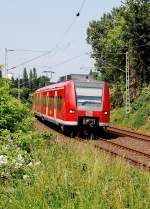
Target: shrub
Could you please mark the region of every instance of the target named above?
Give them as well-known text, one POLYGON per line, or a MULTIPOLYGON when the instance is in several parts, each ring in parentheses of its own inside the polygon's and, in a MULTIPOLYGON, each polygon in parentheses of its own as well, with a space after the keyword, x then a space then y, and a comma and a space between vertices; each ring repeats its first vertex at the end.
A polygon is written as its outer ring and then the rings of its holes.
POLYGON ((27 130, 31 128, 33 124, 33 119, 29 118, 30 116, 31 118, 31 114, 27 107, 18 100, 9 95, 9 88, 3 87, 2 82, 0 82, 0 121, 0 129, 7 129, 11 131, 12 132, 14 132, 19 129, 25 130, 25 129, 27 130))
POLYGON ((150 130, 150 86, 145 88, 144 88, 137 98, 135 100, 131 105, 131 113, 128 115, 126 115, 125 110, 125 108, 121 108, 113 110, 111 113, 111 119, 112 123, 125 126, 125 127, 138 128, 142 128, 146 130, 150 130))
POLYGON ((33 165, 37 163, 33 156, 32 152, 31 152, 34 147, 41 145, 42 141, 46 136, 46 134, 39 134, 34 131, 34 119, 31 114, 31 113, 25 104, 23 104, 18 100, 9 94, 9 84, 7 81, 7 86, 4 84, 2 79, 0 79, 0 96, 1 94, 0 101, 0 180, 16 178, 26 178, 33 175, 33 165))

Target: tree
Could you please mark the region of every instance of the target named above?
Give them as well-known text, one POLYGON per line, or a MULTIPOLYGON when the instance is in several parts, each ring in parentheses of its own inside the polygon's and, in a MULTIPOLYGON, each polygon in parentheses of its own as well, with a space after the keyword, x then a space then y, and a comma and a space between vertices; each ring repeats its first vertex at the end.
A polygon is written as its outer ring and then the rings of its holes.
POLYGON ((33 75, 32 70, 30 70, 29 79, 29 91, 32 92, 33 88, 33 75))
POLYGON ((92 44, 92 49, 93 51, 92 56, 96 61, 95 65, 97 69, 101 71, 102 77, 103 79, 108 81, 111 83, 116 81, 123 73, 119 70, 125 68, 125 56, 121 55, 125 52, 125 45, 122 39, 121 38, 121 34, 123 26, 124 19, 121 17, 123 10, 123 8, 119 9, 113 9, 111 13, 105 14, 103 16, 99 21, 93 21, 93 22, 89 24, 89 28, 87 30, 87 41, 91 46, 92 44))
POLYGON ((0 79, 2 77, 2 73, 3 65, 0 65, 0 79))
POLYGON ((117 89, 122 89, 122 84, 124 87, 125 77, 124 73, 126 62, 125 58, 125 54, 128 50, 130 61, 130 67, 131 89, 136 97, 136 87, 140 88, 144 85, 150 84, 150 56, 149 58, 150 50, 150 0, 126 0, 122 6, 118 8, 114 8, 111 12, 103 15, 100 20, 91 22, 87 30, 87 41, 92 47, 92 56, 95 60, 95 65, 96 69, 101 71, 102 78, 108 81, 112 85, 117 85, 117 89))
POLYGON ((36 68, 33 68, 33 90, 35 91, 38 87, 37 75, 36 68))
POLYGON ((27 72, 26 68, 24 68, 23 75, 23 84, 27 89, 29 86, 29 81, 27 72))
POLYGON ((49 78, 46 76, 41 76, 37 79, 39 88, 43 87, 49 83, 49 78))
POLYGON ((130 57, 131 75, 133 80, 135 79, 137 83, 141 86, 144 84, 150 83, 150 56, 149 58, 150 50, 150 0, 127 0, 125 1, 126 7, 126 9, 124 13, 125 23, 125 30, 123 33, 124 39, 127 43, 128 49, 129 49, 130 57))

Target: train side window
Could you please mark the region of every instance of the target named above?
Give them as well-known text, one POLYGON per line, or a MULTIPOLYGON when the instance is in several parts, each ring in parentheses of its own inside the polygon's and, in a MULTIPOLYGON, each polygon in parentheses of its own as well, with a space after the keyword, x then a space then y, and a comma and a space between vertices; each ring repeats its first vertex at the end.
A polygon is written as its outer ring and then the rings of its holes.
POLYGON ((60 111, 62 108, 62 96, 58 96, 57 101, 57 107, 60 111))
POLYGON ((46 106, 46 96, 44 94, 44 106, 46 106))
POLYGON ((45 97, 46 96, 42 95, 42 99, 41 103, 42 101, 42 106, 45 106, 45 97))
POLYGON ((38 95, 38 105, 40 105, 40 95, 38 95))
POLYGON ((50 97, 46 96, 46 108, 48 106, 49 102, 49 98, 50 97))
POLYGON ((58 95, 57 100, 57 109, 60 109, 60 97, 58 95))
POLYGON ((60 96, 59 99, 59 108, 61 111, 62 105, 62 96, 60 96))
POLYGON ((60 109, 62 109, 62 96, 60 96, 60 109))
POLYGON ((47 101, 45 94, 44 96, 44 106, 46 106, 46 99, 47 101))
POLYGON ((39 95, 39 104, 41 107, 42 103, 42 95, 39 95))
POLYGON ((52 108, 54 108, 54 96, 52 96, 52 108))
POLYGON ((37 106, 38 104, 38 95, 36 95, 36 100, 35 101, 37 106))
POLYGON ((49 108, 53 107, 52 106, 52 96, 50 96, 49 99, 49 108))

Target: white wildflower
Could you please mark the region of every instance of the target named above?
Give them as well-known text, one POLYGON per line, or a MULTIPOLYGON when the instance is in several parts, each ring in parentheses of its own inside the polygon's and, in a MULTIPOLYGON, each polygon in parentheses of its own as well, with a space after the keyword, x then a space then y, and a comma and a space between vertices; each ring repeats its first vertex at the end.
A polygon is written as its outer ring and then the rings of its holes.
POLYGON ((23 174, 23 179, 25 180, 29 178, 29 176, 25 174, 24 176, 23 174))
POLYGON ((17 147, 16 150, 18 153, 20 151, 20 147, 17 147))
POLYGON ((15 163, 15 167, 13 168, 18 169, 22 166, 22 163, 15 163))
POLYGON ((20 153, 18 156, 18 160, 22 162, 24 162, 24 158, 20 153))
POLYGON ((41 161, 37 161, 37 163, 36 161, 34 165, 36 166, 40 166, 41 165, 41 161))
POLYGON ((32 160, 28 165, 29 167, 33 167, 33 165, 32 160))
POLYGON ((0 165, 6 165, 8 162, 7 156, 3 155, 0 155, 0 165))
POLYGON ((2 178, 8 178, 9 176, 10 175, 6 172, 2 172, 1 175, 2 178))

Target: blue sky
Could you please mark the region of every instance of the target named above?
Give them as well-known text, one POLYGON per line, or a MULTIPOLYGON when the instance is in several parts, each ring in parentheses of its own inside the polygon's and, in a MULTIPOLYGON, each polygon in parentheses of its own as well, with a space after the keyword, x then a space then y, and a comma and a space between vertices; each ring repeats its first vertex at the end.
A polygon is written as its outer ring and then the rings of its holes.
MULTIPOLYGON (((67 63, 60 65, 56 65, 71 58, 90 51, 90 47, 86 42, 86 31, 90 21, 97 20, 102 16, 104 12, 109 12, 112 8, 120 5, 120 0, 107 0, 103 1, 99 0, 91 1, 93 0, 86 0, 83 8, 79 17, 78 17, 68 33, 63 36, 64 33, 73 20, 81 5, 82 0, 54 0, 15 0, 1 0, 0 24, 1 26, 0 53, 0 63, 4 63, 4 48, 13 49, 26 49, 47 51, 54 49, 52 53, 26 65, 28 70, 34 66, 36 67, 39 75, 41 75, 44 70, 48 70, 45 66, 50 66, 55 73, 53 79, 55 80, 62 75, 72 73, 88 73, 89 70, 79 69, 84 66, 93 66, 94 62, 90 57, 90 55, 84 55, 67 63), (55 45, 61 40, 59 47, 55 45)), ((29 52, 15 51, 13 52, 8 52, 8 63, 9 67, 15 66, 27 60, 42 54, 42 52, 29 52)), ((9 71, 16 76, 22 74, 23 66, 21 66, 16 69, 9 71)))

